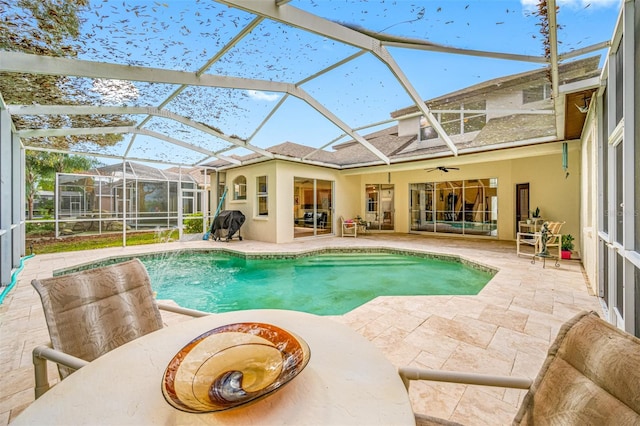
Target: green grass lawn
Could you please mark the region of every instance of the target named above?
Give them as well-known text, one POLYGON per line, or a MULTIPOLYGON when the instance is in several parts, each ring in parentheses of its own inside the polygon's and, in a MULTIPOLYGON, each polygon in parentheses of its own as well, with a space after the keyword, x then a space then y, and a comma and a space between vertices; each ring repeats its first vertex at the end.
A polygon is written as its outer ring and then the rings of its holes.
MULTIPOLYGON (((43 254, 96 249, 111 247, 122 247, 122 234, 117 233, 115 234, 91 235, 83 236, 79 235, 57 239, 51 238, 43 238, 32 240, 27 235, 27 254, 32 249, 34 254, 43 254)), ((126 239, 126 246, 135 245, 151 244, 178 240, 179 234, 177 230, 170 230, 159 235, 155 232, 133 233, 128 233, 126 239)))

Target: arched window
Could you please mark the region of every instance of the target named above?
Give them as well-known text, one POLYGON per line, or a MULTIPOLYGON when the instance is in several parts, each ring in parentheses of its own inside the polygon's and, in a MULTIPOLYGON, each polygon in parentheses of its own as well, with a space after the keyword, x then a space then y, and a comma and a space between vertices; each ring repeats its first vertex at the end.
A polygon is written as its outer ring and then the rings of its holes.
POLYGON ((233 182, 233 200, 246 200, 247 196, 246 183, 246 178, 242 175, 235 178, 233 182))

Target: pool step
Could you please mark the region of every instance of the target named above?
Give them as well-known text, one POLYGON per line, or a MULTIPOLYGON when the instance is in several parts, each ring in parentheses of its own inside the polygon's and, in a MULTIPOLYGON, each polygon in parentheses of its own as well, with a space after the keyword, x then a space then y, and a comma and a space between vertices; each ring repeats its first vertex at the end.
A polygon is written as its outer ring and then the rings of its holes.
POLYGON ((402 256, 378 255, 374 254, 365 256, 359 255, 326 255, 300 260, 297 266, 371 266, 375 265, 378 266, 382 265, 387 266, 402 266, 415 265, 422 260, 418 258, 412 260, 402 256))

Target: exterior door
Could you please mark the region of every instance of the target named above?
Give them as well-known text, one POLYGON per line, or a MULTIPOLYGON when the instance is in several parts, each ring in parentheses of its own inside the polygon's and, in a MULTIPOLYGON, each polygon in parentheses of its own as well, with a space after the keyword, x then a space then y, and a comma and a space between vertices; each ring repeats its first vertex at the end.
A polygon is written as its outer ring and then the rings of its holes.
POLYGON ((395 230, 394 185, 390 184, 366 184, 366 210, 365 219, 368 229, 377 230, 395 230))
POLYGON ((308 178, 294 177, 294 199, 293 203, 294 217, 294 238, 333 234, 333 181, 328 181, 308 178))
POLYGON ((519 233, 518 225, 519 221, 523 221, 529 218, 529 183, 524 183, 522 184, 516 184, 516 210, 515 231, 519 233))

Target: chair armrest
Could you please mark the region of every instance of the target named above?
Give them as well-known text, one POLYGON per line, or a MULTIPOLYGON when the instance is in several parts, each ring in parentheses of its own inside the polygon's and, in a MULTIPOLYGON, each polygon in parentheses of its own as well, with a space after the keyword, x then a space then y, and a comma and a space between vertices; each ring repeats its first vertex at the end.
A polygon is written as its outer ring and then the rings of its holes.
POLYGON ((41 345, 34 348, 32 354, 32 358, 34 366, 35 378, 35 398, 38 398, 50 388, 48 380, 47 365, 46 361, 48 360, 68 367, 77 370, 89 364, 89 362, 68 354, 46 346, 41 345))
POLYGON ((437 370, 421 369, 409 367, 403 367, 399 369, 399 374, 408 391, 410 380, 426 380, 455 383, 512 388, 525 389, 529 389, 532 383, 532 379, 506 376, 499 376, 471 373, 437 370))
POLYGON ((207 316, 212 314, 207 312, 187 308, 159 303, 157 303, 158 309, 166 311, 189 316, 194 317, 202 317, 207 316))
POLYGON ((531 239, 537 237, 541 234, 537 233, 533 233, 521 232, 517 232, 517 239, 519 239, 522 237, 526 237, 524 238, 531 239))

